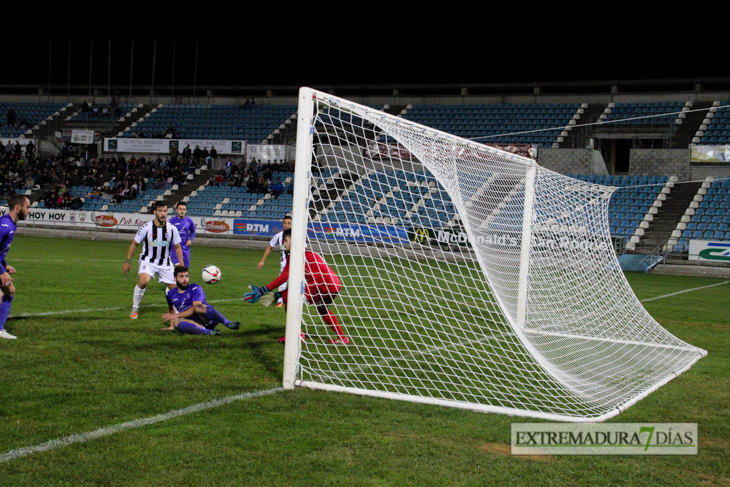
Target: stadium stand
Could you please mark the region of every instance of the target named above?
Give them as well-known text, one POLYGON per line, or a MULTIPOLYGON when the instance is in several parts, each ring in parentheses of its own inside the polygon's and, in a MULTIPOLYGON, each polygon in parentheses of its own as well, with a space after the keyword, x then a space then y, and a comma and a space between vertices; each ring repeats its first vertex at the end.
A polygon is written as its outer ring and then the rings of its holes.
POLYGON ((24 134, 38 124, 65 108, 68 105, 64 103, 37 103, 15 102, 0 102, 0 137, 15 138, 24 134), (10 112, 13 119, 12 112, 16 115, 11 124, 7 117, 10 112))
POLYGON ((646 126, 657 125, 668 125, 674 122, 679 115, 686 108, 691 107, 691 102, 640 102, 636 103, 609 103, 598 121, 611 122, 616 125, 646 126), (646 118, 636 119, 640 117, 648 117, 646 118))
POLYGON ((724 145, 730 142, 730 107, 727 106, 730 102, 726 100, 724 101, 714 101, 713 106, 707 114, 695 135, 692 142, 696 144, 711 145, 724 145))
POLYGON ((682 218, 669 243, 673 245, 673 252, 688 252, 690 239, 712 240, 719 241, 730 241, 730 179, 718 179, 708 178, 699 189, 697 194, 682 218))
POLYGON ((533 144, 543 147, 550 147, 556 142, 565 128, 576 123, 587 104, 506 104, 504 105, 413 105, 401 114, 405 119, 465 138, 485 137, 479 142, 501 144, 533 144), (527 131, 542 131, 517 135, 502 135, 516 132, 525 132, 527 131))
POLYGON ((651 176, 577 175, 569 174, 568 176, 585 182, 617 187, 609 203, 609 222, 611 235, 615 237, 623 237, 628 243, 635 234, 636 235, 647 215, 660 197, 663 188, 670 179, 666 176, 651 176))
POLYGON ((245 108, 229 105, 162 105, 154 109, 139 122, 128 128, 123 133, 123 137, 148 137, 155 134, 163 134, 171 127, 175 129, 178 138, 246 140, 253 142, 263 141, 277 128, 296 113, 297 107, 290 105, 261 105, 245 108))
POLYGON ((264 165, 259 169, 254 167, 252 162, 250 169, 243 164, 235 165, 226 181, 220 173, 213 175, 208 185, 202 186, 183 199, 188 203, 188 211, 191 216, 206 216, 239 217, 272 220, 279 220, 291 212, 292 200, 292 180, 293 176, 288 167, 284 165, 264 165), (267 183, 258 184, 264 173, 273 184, 281 183, 281 191, 272 191, 267 183))

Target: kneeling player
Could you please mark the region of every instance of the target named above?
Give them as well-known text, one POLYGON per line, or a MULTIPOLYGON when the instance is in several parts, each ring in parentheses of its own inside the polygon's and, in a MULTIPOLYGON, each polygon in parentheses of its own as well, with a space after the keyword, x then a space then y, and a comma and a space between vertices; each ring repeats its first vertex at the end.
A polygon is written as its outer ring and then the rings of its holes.
POLYGON ((183 266, 176 266, 174 273, 176 287, 168 291, 166 295, 170 313, 163 314, 162 318, 170 323, 169 327, 163 330, 171 330, 176 329, 182 333, 193 334, 205 334, 220 335, 220 331, 214 329, 219 323, 233 330, 237 330, 240 326, 239 322, 232 322, 228 320, 219 312, 206 302, 204 293, 201 286, 189 283, 189 276, 188 269, 183 266), (177 313, 172 311, 178 309, 177 313))
MULTIPOLYGON (((333 331, 337 334, 338 338, 328 340, 334 344, 349 344, 349 340, 344 334, 338 322, 337 318, 327 307, 333 303, 339 293, 341 286, 340 280, 333 270, 328 266, 320 255, 309 250, 305 250, 305 298, 310 305, 314 305, 326 324, 330 325, 333 331)), ((288 282, 290 259, 287 258, 286 266, 279 276, 268 285, 263 287, 251 286, 252 291, 243 296, 250 303, 255 303, 263 296, 284 283, 288 282)), ((290 253, 291 243, 291 229, 283 231, 282 240, 286 253, 290 253)), ((280 293, 275 293, 274 298, 281 296, 286 306, 288 295, 288 289, 280 293)))

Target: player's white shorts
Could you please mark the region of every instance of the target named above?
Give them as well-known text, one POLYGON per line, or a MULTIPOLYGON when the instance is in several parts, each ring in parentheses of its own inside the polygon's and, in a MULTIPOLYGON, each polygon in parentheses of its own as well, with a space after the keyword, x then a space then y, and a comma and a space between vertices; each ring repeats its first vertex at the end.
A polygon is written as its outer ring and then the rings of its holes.
POLYGON ((174 266, 160 266, 144 262, 139 262, 139 270, 138 274, 144 273, 150 275, 153 279, 157 273, 158 275, 158 279, 160 283, 169 284, 176 284, 174 276, 174 266))

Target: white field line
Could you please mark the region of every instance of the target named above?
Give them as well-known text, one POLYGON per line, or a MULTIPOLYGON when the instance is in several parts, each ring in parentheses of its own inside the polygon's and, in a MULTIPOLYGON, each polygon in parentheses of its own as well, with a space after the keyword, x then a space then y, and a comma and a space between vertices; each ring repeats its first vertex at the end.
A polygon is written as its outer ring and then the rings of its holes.
MULTIPOLYGON (((122 307, 111 307, 105 308, 83 309, 79 309, 33 313, 28 313, 11 316, 7 319, 43 316, 69 314, 84 313, 104 311, 110 311, 127 309, 131 309, 131 306, 126 306, 122 307)), ((212 303, 210 304, 216 303, 238 301, 243 301, 243 298, 236 298, 232 299, 213 300, 207 302, 212 303)), ((166 303, 160 303, 158 304, 153 304, 141 305, 140 308, 155 307, 166 307, 166 303)))
POLYGON ((146 418, 138 419, 84 433, 75 434, 36 445, 12 450, 0 455, 0 463, 9 461, 39 452, 43 452, 77 443, 81 443, 98 438, 111 435, 116 433, 149 425, 231 403, 235 401, 243 400, 270 395, 284 390, 280 387, 270 389, 245 393, 201 403, 195 405, 146 418))
POLYGON ((730 281, 726 281, 719 283, 715 284, 696 288, 688 289, 664 295, 646 299, 641 300, 641 302, 648 302, 665 298, 685 293, 723 285, 730 283, 730 281))

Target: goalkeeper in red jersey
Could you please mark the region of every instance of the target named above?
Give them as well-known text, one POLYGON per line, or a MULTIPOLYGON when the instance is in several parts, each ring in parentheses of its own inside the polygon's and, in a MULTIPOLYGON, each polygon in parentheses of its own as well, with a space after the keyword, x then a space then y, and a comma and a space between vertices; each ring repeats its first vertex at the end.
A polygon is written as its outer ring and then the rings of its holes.
MULTIPOLYGON (((344 334, 338 322, 337 318, 327 307, 333 303, 341 288, 341 282, 333 270, 328 266, 320 255, 309 250, 305 250, 305 298, 308 304, 314 305, 326 324, 328 324, 337 335, 337 339, 329 339, 330 343, 347 345, 350 341, 344 334)), ((281 297, 286 307, 288 295, 288 289, 281 292, 270 292, 288 281, 290 260, 287 258, 287 264, 279 276, 269 284, 263 287, 251 286, 252 291, 245 294, 243 298, 251 304, 259 302, 267 307, 281 297)), ((291 229, 283 231, 282 241, 287 253, 291 250, 291 229)))

